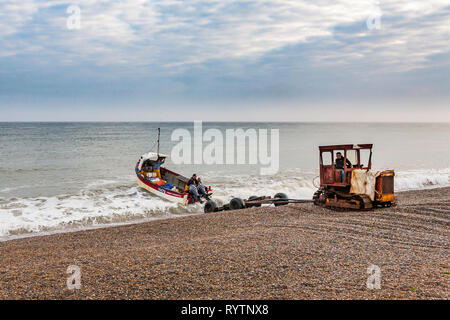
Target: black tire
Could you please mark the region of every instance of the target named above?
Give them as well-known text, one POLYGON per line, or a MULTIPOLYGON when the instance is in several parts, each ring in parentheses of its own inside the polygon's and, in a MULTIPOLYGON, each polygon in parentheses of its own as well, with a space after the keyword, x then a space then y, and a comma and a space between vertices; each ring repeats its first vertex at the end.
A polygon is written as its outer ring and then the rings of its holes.
MULTIPOLYGON (((247 200, 251 201, 260 198, 257 196, 252 196, 247 200)), ((261 207, 261 206, 260 202, 259 204, 253 204, 248 207, 261 207)))
MULTIPOLYGON (((276 199, 288 199, 287 195, 284 193, 278 193, 273 197, 276 199)), ((287 200, 286 202, 282 201, 278 201, 273 204, 276 206, 286 205, 288 204, 287 200)))
POLYGON ((217 211, 217 207, 216 203, 212 200, 208 200, 205 205, 204 208, 204 213, 208 213, 217 211))
POLYGON ((230 202, 229 204, 230 210, 234 210, 243 209, 245 206, 243 200, 239 198, 233 198, 230 202))

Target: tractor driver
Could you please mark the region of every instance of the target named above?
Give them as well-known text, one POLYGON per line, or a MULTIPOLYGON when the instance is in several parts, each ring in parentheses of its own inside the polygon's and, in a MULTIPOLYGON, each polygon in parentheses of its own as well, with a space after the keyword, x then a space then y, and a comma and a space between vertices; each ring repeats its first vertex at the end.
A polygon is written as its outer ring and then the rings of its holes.
MULTIPOLYGON (((344 157, 343 157, 341 152, 337 152, 336 154, 335 167, 336 169, 340 170, 341 174, 341 182, 343 182, 345 181, 344 168, 344 157)), ((347 168, 351 168, 352 166, 351 162, 347 159, 346 160, 346 166, 347 168)))

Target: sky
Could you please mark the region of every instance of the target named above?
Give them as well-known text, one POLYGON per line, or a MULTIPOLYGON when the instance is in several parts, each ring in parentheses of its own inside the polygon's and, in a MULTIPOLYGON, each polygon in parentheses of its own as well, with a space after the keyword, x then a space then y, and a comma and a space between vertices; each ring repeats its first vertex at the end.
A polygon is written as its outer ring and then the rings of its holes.
POLYGON ((450 122, 450 2, 446 0, 385 0, 381 1, 365 0, 247 0, 150 0, 107 1, 103 0, 58 1, 28 0, 0 0, 0 121, 339 121, 450 122))

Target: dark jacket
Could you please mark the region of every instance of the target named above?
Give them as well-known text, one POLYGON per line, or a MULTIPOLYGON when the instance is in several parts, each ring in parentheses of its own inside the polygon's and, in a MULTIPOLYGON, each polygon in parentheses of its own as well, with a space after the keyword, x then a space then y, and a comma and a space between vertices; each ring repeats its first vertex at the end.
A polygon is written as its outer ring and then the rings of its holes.
MULTIPOLYGON (((343 157, 339 159, 337 158, 335 162, 336 162, 335 167, 337 169, 344 169, 344 157, 343 157)), ((347 158, 346 160, 347 168, 351 168, 352 167, 351 163, 347 158)))
POLYGON ((193 178, 190 178, 187 184, 189 187, 192 183, 193 184, 196 186, 198 185, 198 183, 197 179, 193 178))

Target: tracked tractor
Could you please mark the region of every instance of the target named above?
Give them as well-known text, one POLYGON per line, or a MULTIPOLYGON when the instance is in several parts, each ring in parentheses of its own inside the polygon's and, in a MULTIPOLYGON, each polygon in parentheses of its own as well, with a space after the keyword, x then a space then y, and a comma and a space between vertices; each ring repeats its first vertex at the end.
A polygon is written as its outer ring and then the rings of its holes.
POLYGON ((394 170, 376 171, 371 170, 372 164, 372 144, 361 144, 353 145, 341 145, 319 146, 320 158, 320 186, 313 196, 314 205, 340 210, 369 210, 375 207, 390 207, 395 203, 394 188, 394 170))

